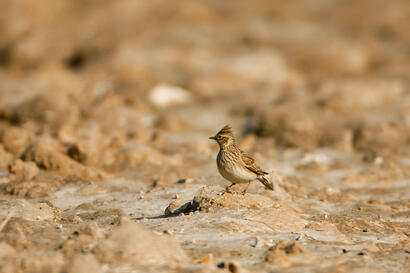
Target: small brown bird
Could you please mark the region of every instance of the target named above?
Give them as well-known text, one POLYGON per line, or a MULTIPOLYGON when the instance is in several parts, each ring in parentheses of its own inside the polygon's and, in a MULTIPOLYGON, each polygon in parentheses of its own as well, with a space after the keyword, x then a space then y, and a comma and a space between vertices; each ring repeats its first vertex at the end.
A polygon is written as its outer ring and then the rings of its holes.
POLYGON ((240 183, 249 183, 242 194, 246 193, 252 181, 259 180, 268 190, 274 190, 274 185, 263 176, 269 173, 263 171, 261 168, 256 165, 254 159, 247 155, 238 148, 230 126, 227 125, 220 130, 215 136, 209 137, 219 143, 220 149, 216 159, 219 172, 223 177, 232 183, 227 189, 227 190, 235 184, 240 183))

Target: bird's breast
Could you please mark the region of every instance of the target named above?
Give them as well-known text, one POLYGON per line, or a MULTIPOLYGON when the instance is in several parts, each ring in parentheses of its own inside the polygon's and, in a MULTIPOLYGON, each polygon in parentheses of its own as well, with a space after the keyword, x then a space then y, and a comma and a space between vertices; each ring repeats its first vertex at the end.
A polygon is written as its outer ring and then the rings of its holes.
POLYGON ((217 162, 218 170, 223 177, 233 183, 246 183, 257 178, 257 175, 249 170, 244 166, 242 161, 233 154, 228 154, 223 151, 219 151, 217 158, 217 162))

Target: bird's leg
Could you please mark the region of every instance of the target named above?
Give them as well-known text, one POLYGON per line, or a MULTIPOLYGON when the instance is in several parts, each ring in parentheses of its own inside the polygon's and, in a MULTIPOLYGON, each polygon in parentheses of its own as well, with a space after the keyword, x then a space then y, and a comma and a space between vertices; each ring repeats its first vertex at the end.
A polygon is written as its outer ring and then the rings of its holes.
POLYGON ((249 188, 252 181, 250 181, 243 192, 241 193, 244 195, 245 195, 248 189, 249 188))
POLYGON ((230 186, 226 187, 222 194, 225 194, 226 192, 231 193, 230 188, 234 185, 236 184, 232 183, 230 186))

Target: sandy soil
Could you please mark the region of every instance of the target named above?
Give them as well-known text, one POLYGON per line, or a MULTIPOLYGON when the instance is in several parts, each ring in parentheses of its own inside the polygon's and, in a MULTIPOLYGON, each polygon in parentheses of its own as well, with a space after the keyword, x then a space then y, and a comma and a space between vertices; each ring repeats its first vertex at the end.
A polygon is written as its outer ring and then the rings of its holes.
POLYGON ((7 0, 0 2, 0 154, 0 272, 388 272, 409 272, 410 264, 410 51, 410 2, 405 0, 328 1, 323 0, 295 1, 166 1, 102 0, 52 1, 7 0), (242 185, 235 186, 232 193, 219 194, 229 183, 218 174, 215 162, 218 146, 208 138, 226 124, 232 125, 242 149, 252 154, 275 184, 275 192, 266 191, 260 183, 253 183, 247 195, 241 195, 242 185))

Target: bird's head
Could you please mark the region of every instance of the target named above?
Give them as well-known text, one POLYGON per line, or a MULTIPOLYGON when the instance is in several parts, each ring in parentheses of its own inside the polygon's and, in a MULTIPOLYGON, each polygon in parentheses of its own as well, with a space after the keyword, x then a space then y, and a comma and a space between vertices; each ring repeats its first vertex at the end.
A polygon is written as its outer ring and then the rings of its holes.
POLYGON ((232 133, 231 128, 229 125, 226 125, 214 136, 209 137, 209 138, 214 140, 218 143, 221 148, 228 146, 233 143, 235 142, 234 137, 232 133))

